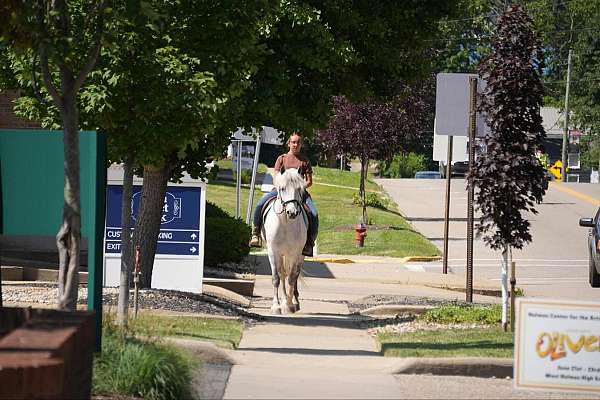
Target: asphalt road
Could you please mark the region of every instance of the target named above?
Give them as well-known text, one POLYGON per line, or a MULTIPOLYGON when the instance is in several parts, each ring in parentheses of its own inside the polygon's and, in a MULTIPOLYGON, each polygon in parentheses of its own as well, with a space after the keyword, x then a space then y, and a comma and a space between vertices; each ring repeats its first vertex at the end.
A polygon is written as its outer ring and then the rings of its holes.
MULTIPOLYGON (((587 243, 588 229, 578 226, 579 219, 583 217, 593 217, 600 204, 600 184, 558 183, 552 182, 543 202, 537 206, 538 215, 528 214, 527 217, 531 224, 532 242, 523 249, 513 251, 513 259, 516 263, 517 286, 523 289, 528 296, 534 296, 595 301, 600 300, 600 288, 591 288, 588 282, 588 258, 587 243)), ((444 220, 445 180, 385 179, 377 180, 397 203, 402 213, 413 226, 439 248, 443 249, 444 220)), ((451 187, 448 264, 450 273, 465 275, 466 266, 466 235, 467 193, 464 179, 453 179, 451 187)), ((474 277, 500 282, 500 251, 490 250, 479 237, 474 240, 474 277)), ((442 262, 417 264, 414 268, 430 271, 442 271, 442 262)))

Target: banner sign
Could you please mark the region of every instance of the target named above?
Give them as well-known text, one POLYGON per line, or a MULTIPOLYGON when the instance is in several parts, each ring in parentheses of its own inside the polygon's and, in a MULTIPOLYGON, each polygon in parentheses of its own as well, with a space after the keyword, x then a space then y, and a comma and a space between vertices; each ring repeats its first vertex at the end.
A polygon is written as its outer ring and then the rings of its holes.
POLYGON ((539 299, 517 299, 517 322, 515 338, 515 356, 514 379, 515 387, 519 389, 535 389, 569 391, 588 391, 600 393, 600 303, 594 303, 539 299))
MULTIPOLYGON (((165 196, 157 247, 156 255, 198 256, 200 252, 200 221, 201 187, 168 186, 165 196)), ((105 254, 121 254, 121 239, 122 231, 121 217, 122 185, 107 185, 107 207, 105 237, 105 254)), ((133 228, 140 207, 141 195, 141 186, 133 186, 131 226, 133 228)))

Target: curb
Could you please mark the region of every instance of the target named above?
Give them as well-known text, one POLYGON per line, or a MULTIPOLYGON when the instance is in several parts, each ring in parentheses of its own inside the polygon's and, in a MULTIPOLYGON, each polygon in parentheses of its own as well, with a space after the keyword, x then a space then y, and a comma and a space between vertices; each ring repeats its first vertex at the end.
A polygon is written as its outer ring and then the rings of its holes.
POLYGON ((429 310, 434 308, 433 306, 425 305, 379 305, 377 306, 370 307, 359 312, 362 315, 374 317, 390 316, 405 315, 417 315, 425 313, 429 310))
POLYGON ((210 296, 226 301, 231 302, 239 306, 248 308, 250 305, 250 300, 241 295, 237 293, 222 287, 208 284, 203 284, 203 289, 202 294, 210 296))
MULTIPOLYGON (((501 289, 493 288, 473 287, 473 294, 476 294, 485 296, 498 297, 502 297, 502 293, 501 289)), ((449 285, 429 283, 424 283, 423 286, 432 288, 436 288, 441 289, 458 292, 465 293, 467 288, 463 287, 449 285)))
POLYGON ((446 376, 468 376, 486 378, 513 378, 513 359, 503 358, 488 358, 466 357, 460 357, 458 358, 405 358, 394 367, 392 369, 392 374, 426 374, 446 376))
POLYGON ((440 256, 408 256, 400 259, 402 263, 413 262, 429 262, 438 261, 442 259, 442 257, 440 256))

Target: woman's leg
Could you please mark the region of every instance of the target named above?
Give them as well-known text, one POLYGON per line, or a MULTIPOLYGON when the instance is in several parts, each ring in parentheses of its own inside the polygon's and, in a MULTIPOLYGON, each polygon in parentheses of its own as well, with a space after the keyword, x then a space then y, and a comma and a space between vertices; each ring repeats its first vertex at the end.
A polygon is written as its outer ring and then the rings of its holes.
POLYGON ((306 203, 309 209, 311 214, 311 218, 310 231, 309 233, 312 238, 313 242, 316 238, 318 231, 319 222, 318 219, 318 213, 315 205, 314 202, 310 196, 308 196, 306 200, 306 203))
POLYGON ((253 217, 253 224, 252 237, 250 242, 250 246, 260 246, 260 233, 262 225, 262 210, 266 202, 271 198, 277 196, 276 191, 272 191, 265 194, 259 201, 256 206, 254 210, 253 217))

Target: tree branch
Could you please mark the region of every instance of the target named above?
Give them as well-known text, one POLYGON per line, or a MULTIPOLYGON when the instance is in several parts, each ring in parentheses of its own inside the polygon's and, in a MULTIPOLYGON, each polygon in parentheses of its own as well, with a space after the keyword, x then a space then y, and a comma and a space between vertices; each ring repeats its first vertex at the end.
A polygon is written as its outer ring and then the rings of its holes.
POLYGON ((62 101, 62 97, 53 83, 51 73, 49 67, 47 51, 45 44, 40 44, 39 51, 40 58, 42 71, 42 75, 46 88, 50 94, 53 99, 55 103, 60 109, 62 112, 63 106, 62 101))
POLYGON ((49 103, 42 95, 37 81, 36 74, 37 56, 39 55, 35 52, 32 61, 31 70, 32 80, 32 84, 34 95, 39 102, 44 105, 49 105, 49 103))
POLYGON ((107 5, 106 0, 102 0, 102 1, 97 9, 97 18, 98 20, 96 26, 95 38, 95 42, 93 47, 89 53, 87 57, 86 61, 83 67, 77 76, 74 83, 73 90, 77 92, 96 63, 98 57, 100 52, 101 46, 101 41, 103 33, 103 13, 107 5))

